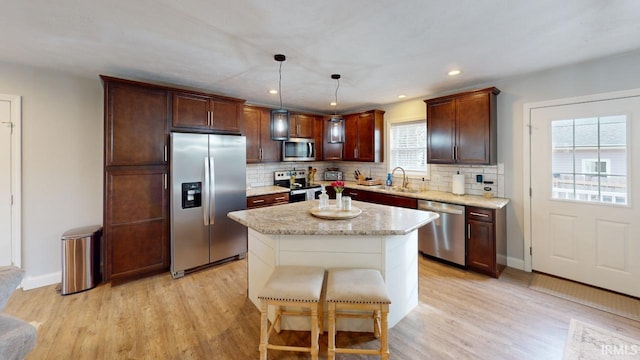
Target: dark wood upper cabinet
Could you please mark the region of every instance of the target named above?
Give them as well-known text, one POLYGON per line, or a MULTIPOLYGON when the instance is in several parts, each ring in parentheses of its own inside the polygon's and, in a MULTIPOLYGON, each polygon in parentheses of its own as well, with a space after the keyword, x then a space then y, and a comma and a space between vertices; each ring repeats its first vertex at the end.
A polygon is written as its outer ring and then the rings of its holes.
POLYGON ((172 125, 174 129, 181 129, 205 132, 240 134, 243 130, 243 110, 244 100, 227 98, 198 93, 174 91, 172 95, 173 99, 173 112, 172 125))
POLYGON ((324 156, 325 143, 324 142, 325 139, 324 134, 324 119, 321 117, 316 117, 314 120, 314 136, 315 148, 316 154, 315 152, 316 161, 321 161, 325 159, 324 156))
POLYGON ((165 165, 168 127, 167 122, 169 110, 169 98, 166 90, 141 85, 133 82, 119 81, 107 77, 103 77, 105 100, 104 120, 105 130, 105 166, 128 165, 165 165))
POLYGON ((314 133, 315 123, 316 117, 312 115, 291 113, 290 116, 289 137, 308 138, 314 138, 314 133))
POLYGON ((454 163, 455 133, 455 100, 450 99, 439 102, 431 103, 427 105, 427 123, 428 141, 427 150, 429 163, 454 163))
POLYGON ((427 116, 427 162, 437 164, 481 164, 486 165, 497 164, 497 131, 496 98, 500 92, 496 87, 472 91, 425 100, 427 116))
POLYGON ((247 142, 247 163, 275 162, 280 161, 281 155, 281 142, 272 140, 270 134, 270 109, 246 105, 243 110, 244 114, 244 132, 247 142))
POLYGON ((375 162, 381 162, 384 158, 384 126, 383 119, 384 111, 378 110, 372 110, 363 113, 351 114, 345 116, 345 139, 342 160, 352 161, 375 162))
MULTIPOLYGON (((317 127, 317 132, 319 132, 319 140, 316 138, 316 145, 320 140, 322 145, 322 160, 331 161, 342 160, 343 156, 342 157, 343 151, 344 143, 330 143, 329 141, 330 137, 331 125, 329 121, 332 116, 326 116, 318 121, 320 122, 318 129, 317 127)), ((318 154, 320 154, 320 150, 318 150, 318 154)))

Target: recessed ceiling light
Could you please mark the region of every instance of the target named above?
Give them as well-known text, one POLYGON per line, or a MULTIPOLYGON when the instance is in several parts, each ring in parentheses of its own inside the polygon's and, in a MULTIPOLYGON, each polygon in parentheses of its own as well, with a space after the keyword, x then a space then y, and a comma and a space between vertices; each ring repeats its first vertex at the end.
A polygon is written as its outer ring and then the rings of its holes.
POLYGON ((331 101, 330 106, 337 106, 337 103, 336 102, 332 102, 331 101))
POLYGON ((448 75, 451 76, 455 76, 461 74, 461 70, 455 69, 456 70, 452 70, 448 72, 448 75))
POLYGON ((269 93, 272 94, 277 94, 278 92, 277 90, 273 89, 269 90, 269 93))
POLYGON ((401 94, 402 95, 398 95, 398 98, 402 99, 407 97, 407 95, 401 94))

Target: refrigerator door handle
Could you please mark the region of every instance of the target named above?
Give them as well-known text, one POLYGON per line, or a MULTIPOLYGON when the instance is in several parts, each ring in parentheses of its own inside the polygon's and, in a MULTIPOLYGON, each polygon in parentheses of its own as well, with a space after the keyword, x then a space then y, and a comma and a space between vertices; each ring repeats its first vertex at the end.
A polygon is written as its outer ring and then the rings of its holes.
POLYGON ((209 169, 210 173, 209 188, 210 195, 209 202, 209 224, 213 225, 215 221, 215 184, 216 180, 215 175, 215 159, 212 155, 209 159, 209 169))
POLYGON ((209 157, 204 157, 204 176, 203 197, 204 201, 203 208, 203 220, 205 226, 209 225, 209 205, 210 207, 209 200, 210 196, 209 191, 210 176, 209 163, 209 157))

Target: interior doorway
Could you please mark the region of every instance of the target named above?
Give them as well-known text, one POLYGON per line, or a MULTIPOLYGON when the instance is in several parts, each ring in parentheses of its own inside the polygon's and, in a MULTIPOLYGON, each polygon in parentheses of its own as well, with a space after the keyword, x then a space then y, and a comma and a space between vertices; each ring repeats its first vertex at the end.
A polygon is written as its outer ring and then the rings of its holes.
POLYGON ((525 187, 528 183, 525 199, 525 264, 526 270, 533 270, 635 296, 640 296, 640 263, 636 262, 640 255, 640 207, 640 197, 632 178, 637 171, 640 148, 630 140, 640 138, 640 88, 639 90, 604 94, 525 105, 525 118, 527 131, 525 149, 525 187))
POLYGON ((21 267, 21 100, 20 96, 0 94, 0 233, 0 266, 11 265, 21 267))

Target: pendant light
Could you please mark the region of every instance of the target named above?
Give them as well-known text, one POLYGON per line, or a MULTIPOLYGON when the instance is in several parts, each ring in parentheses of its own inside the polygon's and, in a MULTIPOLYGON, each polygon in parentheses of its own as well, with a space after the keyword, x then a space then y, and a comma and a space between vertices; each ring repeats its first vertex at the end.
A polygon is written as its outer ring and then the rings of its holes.
POLYGON ((289 114, 288 110, 282 108, 281 79, 282 81, 282 63, 286 60, 286 56, 282 54, 274 54, 274 60, 280 62, 279 69, 279 82, 278 91, 280 99, 280 108, 276 110, 271 110, 271 140, 289 140, 289 114))
POLYGON ((338 99, 338 94, 340 74, 332 74, 331 77, 333 79, 337 82, 335 93, 335 106, 334 115, 328 120, 329 124, 329 138, 328 143, 344 143, 344 120, 341 116, 337 115, 338 99))

